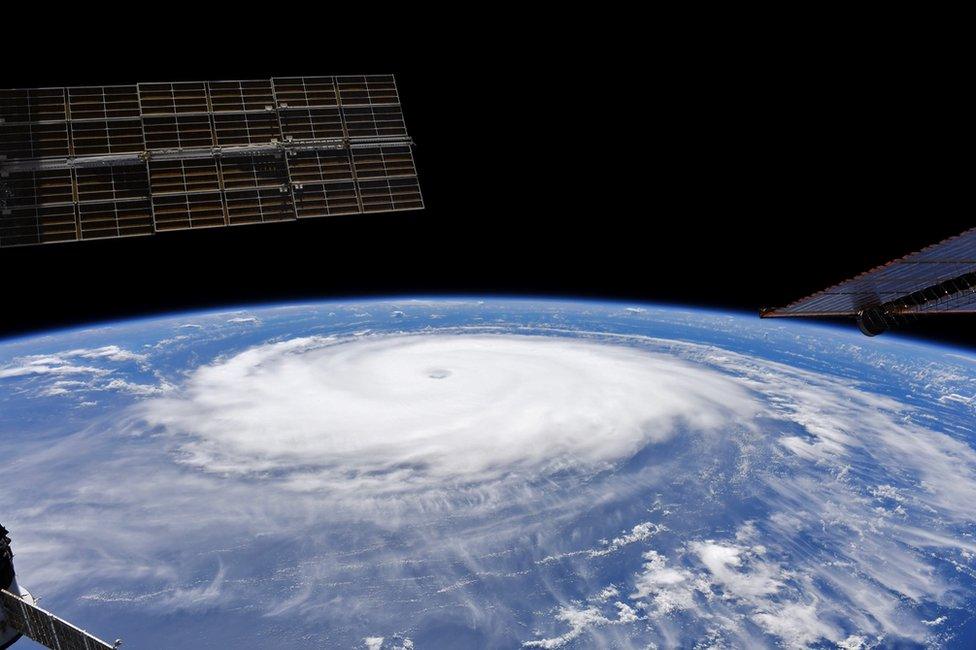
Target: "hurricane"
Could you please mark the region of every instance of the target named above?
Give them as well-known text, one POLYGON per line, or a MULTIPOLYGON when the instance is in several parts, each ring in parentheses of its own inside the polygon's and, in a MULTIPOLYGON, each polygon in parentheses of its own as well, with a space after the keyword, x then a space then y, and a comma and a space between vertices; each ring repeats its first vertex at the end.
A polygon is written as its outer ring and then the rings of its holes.
POLYGON ((2 487, 6 524, 16 535, 18 576, 72 614, 106 626, 124 620, 122 633, 151 646, 158 635, 201 648, 276 644, 382 648, 461 647, 950 647, 972 639, 976 584, 976 448, 976 356, 894 339, 867 345, 852 333, 794 324, 768 324, 729 314, 612 304, 505 301, 408 300, 298 305, 181 316, 0 345, 0 448, 5 469, 33 479, 2 487), (35 405, 47 404, 58 417, 29 419, 35 405), (181 630, 163 632, 174 614, 181 630))

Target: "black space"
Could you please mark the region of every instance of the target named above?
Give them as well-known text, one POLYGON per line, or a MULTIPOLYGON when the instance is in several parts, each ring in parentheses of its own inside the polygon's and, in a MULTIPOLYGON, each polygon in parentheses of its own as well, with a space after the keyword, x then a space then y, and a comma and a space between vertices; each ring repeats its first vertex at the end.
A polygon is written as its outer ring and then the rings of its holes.
MULTIPOLYGON (((969 179, 957 157, 963 150, 963 89, 953 39, 910 24, 896 29, 871 21, 783 19, 775 29, 743 16, 734 29, 723 17, 694 17, 680 24, 616 15, 609 24, 642 23, 611 30, 606 17, 580 16, 570 24, 480 15, 443 15, 423 30, 404 23, 353 29, 302 18, 299 11, 281 25, 277 15, 213 29, 176 27, 208 21, 181 15, 173 23, 142 16, 138 28, 44 25, 44 39, 27 29, 6 49, 19 53, 0 70, 0 86, 20 87, 395 72, 428 208, 424 211, 176 233, 131 239, 0 250, 3 285, 1 335, 156 313, 221 306, 345 296, 466 293, 608 297, 750 310, 779 305, 973 226, 969 179)), ((957 316, 923 320, 905 328, 909 334, 976 346, 975 319, 957 316)))

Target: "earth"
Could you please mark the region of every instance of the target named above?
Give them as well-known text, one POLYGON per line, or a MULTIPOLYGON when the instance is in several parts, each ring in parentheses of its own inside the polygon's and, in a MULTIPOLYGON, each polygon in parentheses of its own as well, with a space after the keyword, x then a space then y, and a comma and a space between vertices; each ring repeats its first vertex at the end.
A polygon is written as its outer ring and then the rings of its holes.
POLYGON ((0 519, 11 531, 19 580, 48 608, 109 641, 121 636, 130 648, 188 647, 535 648, 973 647, 976 638, 976 353, 891 337, 867 339, 853 329, 757 319, 754 315, 626 304, 521 300, 404 299, 384 301, 310 303, 180 315, 47 334, 0 342, 0 519))

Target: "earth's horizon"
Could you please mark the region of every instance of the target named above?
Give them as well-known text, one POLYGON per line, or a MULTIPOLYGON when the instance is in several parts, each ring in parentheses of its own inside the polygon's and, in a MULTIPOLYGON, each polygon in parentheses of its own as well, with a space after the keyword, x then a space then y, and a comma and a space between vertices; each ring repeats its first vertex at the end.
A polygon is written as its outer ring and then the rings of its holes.
POLYGON ((42 605, 105 638, 123 637, 127 647, 642 647, 961 647, 976 638, 976 352, 894 337, 867 340, 852 328, 779 321, 709 309, 615 301, 452 296, 307 302, 171 314, 0 340, 0 521, 11 530, 19 580, 43 599, 42 605))

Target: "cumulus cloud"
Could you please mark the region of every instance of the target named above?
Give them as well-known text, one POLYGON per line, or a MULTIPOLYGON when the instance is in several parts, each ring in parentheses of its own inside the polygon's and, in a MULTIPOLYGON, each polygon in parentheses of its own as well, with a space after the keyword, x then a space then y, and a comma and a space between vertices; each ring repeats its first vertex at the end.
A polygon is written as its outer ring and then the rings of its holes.
POLYGON ((118 379, 113 379, 103 386, 105 390, 118 391, 142 396, 157 395, 165 393, 173 388, 169 384, 163 383, 159 385, 153 384, 144 384, 118 379))
POLYGON ((148 358, 147 355, 135 353, 115 345, 93 348, 82 348, 42 355, 30 355, 15 358, 0 368, 0 379, 36 381, 40 382, 35 395, 47 397, 62 395, 70 395, 79 390, 114 390, 109 377, 115 370, 115 364, 132 363, 144 365, 148 358))
POLYGON ((79 365, 58 358, 44 357, 42 358, 32 358, 24 359, 19 362, 0 368, 0 379, 5 379, 38 375, 50 375, 54 376, 73 375, 82 375, 86 374, 96 376, 107 375, 109 371, 103 368, 79 365))
POLYGON ((639 542, 643 542, 666 529, 659 524, 649 521, 636 524, 632 529, 611 540, 601 540, 601 546, 579 550, 570 551, 548 556, 539 561, 540 564, 552 563, 568 557, 581 556, 596 558, 610 555, 624 547, 639 542))
POLYGON ((115 345, 109 345, 91 349, 77 349, 64 353, 64 356, 70 357, 74 356, 89 359, 97 359, 102 358, 117 362, 124 362, 128 361, 139 362, 144 362, 148 357, 144 354, 135 353, 115 345))
POLYGON ((666 558, 656 551, 650 550, 642 554, 645 561, 642 571, 634 577, 634 590, 630 598, 644 603, 659 614, 667 614, 677 610, 691 609, 694 605, 694 594, 696 590, 705 591, 708 583, 699 581, 690 571, 680 568, 668 567, 666 558))
POLYGON ((637 614, 628 604, 616 601, 615 606, 617 610, 615 617, 611 618, 598 608, 593 606, 581 608, 571 607, 560 608, 556 615, 557 620, 568 625, 570 629, 566 632, 556 637, 527 641, 523 643, 523 647, 550 650, 564 647, 579 637, 585 632, 607 625, 632 623, 640 619, 637 614))

